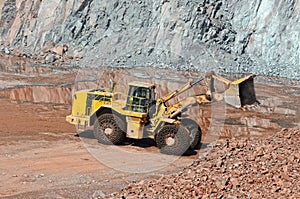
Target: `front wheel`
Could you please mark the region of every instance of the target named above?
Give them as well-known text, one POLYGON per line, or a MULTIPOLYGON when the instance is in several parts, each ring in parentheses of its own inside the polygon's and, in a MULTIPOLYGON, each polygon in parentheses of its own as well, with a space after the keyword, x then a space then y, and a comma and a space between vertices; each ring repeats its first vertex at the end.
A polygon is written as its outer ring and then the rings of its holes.
POLYGON ((125 127, 125 122, 119 117, 117 115, 108 113, 109 114, 104 114, 99 116, 94 125, 94 135, 95 137, 98 141, 99 142, 103 144, 112 144, 116 145, 118 144, 122 144, 125 139, 125 135, 124 131, 125 127))
POLYGON ((199 146, 200 146, 201 142, 201 138, 202 134, 201 129, 197 123, 193 120, 187 118, 182 120, 181 125, 188 129, 190 137, 191 137, 190 144, 190 148, 193 149, 199 146))
POLYGON ((160 149, 161 153, 173 155, 182 155, 186 152, 190 145, 190 137, 187 130, 184 127, 180 126, 170 125, 166 125, 161 128, 156 137, 156 141, 157 145, 160 149))

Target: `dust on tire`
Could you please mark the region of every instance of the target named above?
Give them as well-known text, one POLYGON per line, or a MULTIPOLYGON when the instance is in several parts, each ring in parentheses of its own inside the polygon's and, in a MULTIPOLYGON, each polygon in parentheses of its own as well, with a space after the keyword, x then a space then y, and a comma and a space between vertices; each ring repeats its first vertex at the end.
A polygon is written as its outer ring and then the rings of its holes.
POLYGON ((107 114, 100 115, 96 121, 94 125, 94 135, 98 142, 104 144, 112 144, 117 145, 122 144, 125 139, 125 135, 124 131, 125 127, 125 122, 118 116, 114 114, 109 113, 105 113, 107 114))
POLYGON ((187 130, 184 127, 180 126, 170 125, 166 125, 161 128, 156 137, 156 141, 157 145, 160 149, 161 153, 173 155, 182 155, 186 152, 190 145, 190 137, 187 130), (174 142, 170 144, 168 144, 168 139, 170 139, 174 142))
POLYGON ((200 126, 193 120, 188 118, 186 118, 182 120, 181 125, 185 127, 189 132, 191 138, 190 143, 190 148, 192 149, 196 148, 196 147, 201 145, 201 141, 202 133, 200 126))

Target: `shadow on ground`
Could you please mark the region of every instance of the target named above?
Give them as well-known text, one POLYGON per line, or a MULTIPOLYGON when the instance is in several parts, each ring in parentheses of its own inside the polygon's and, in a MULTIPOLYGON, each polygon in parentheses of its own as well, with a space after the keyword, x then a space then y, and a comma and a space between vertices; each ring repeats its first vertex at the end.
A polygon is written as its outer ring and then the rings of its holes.
MULTIPOLYGON (((144 148, 146 149, 152 147, 156 147, 156 143, 153 139, 149 138, 139 139, 135 139, 127 138, 121 146, 131 146, 144 148)), ((197 146, 193 149, 189 149, 181 156, 191 156, 196 155, 198 150, 209 147, 208 146, 208 144, 202 143, 201 144, 197 146)), ((87 130, 75 135, 75 136, 88 139, 97 139, 94 137, 93 130, 87 130)))

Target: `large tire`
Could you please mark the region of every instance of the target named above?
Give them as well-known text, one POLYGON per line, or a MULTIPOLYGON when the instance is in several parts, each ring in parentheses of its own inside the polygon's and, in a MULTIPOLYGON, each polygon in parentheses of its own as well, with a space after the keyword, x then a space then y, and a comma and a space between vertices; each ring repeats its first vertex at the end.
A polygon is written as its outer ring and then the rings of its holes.
POLYGON ((124 142, 125 138, 125 127, 126 129, 125 123, 121 118, 114 114, 106 113, 107 114, 100 115, 96 121, 95 120, 94 129, 94 135, 98 142, 104 144, 112 144, 116 145, 121 144, 124 142))
POLYGON ((174 125, 166 125, 161 128, 156 137, 156 141, 158 148, 160 148, 161 153, 173 155, 182 155, 186 152, 189 147, 190 143, 190 137, 186 128, 180 126, 178 127, 174 125))
POLYGON ((197 123, 194 120, 186 118, 188 119, 182 119, 181 125, 188 129, 190 137, 191 137, 190 146, 191 149, 193 149, 200 145, 201 143, 201 138, 202 134, 201 129, 197 123))

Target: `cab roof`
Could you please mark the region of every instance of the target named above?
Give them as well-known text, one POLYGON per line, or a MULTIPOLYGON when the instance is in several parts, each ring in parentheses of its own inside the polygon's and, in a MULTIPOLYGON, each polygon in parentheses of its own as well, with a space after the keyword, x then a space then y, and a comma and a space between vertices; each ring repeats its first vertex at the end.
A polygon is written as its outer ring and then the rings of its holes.
POLYGON ((129 86, 133 86, 146 88, 150 88, 155 87, 155 85, 151 83, 142 82, 134 81, 135 82, 131 82, 130 81, 129 86))

